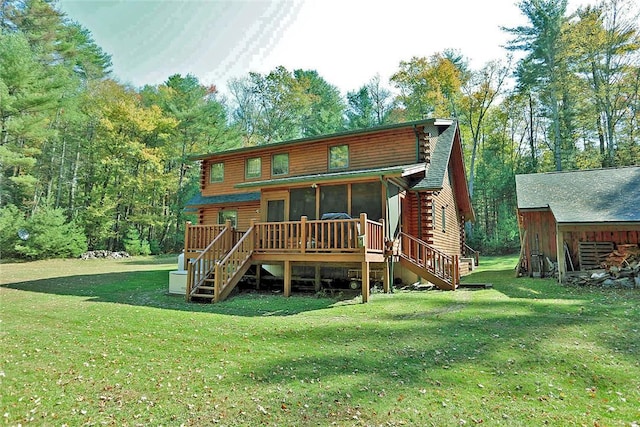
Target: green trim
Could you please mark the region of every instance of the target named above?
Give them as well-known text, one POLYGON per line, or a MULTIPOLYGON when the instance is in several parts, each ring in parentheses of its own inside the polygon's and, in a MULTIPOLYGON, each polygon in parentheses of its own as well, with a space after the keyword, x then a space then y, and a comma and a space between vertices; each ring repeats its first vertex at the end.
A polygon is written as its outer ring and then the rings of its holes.
POLYGON ((267 180, 240 183, 235 185, 236 188, 246 188, 272 186, 286 184, 307 183, 333 181, 349 178, 370 177, 379 176, 387 174, 400 174, 404 172, 408 165, 362 170, 329 173, 308 175, 267 180))

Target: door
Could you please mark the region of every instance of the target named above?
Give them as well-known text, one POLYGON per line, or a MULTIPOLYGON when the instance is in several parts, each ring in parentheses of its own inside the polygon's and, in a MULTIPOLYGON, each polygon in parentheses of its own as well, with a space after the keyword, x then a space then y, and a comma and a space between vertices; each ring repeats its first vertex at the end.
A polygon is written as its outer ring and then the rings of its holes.
POLYGON ((276 199, 272 200, 267 200, 267 222, 283 222, 285 219, 285 199, 276 199))
POLYGON ((271 222, 277 222, 288 221, 289 201, 289 195, 288 191, 284 191, 279 191, 263 192, 262 197, 262 207, 261 205, 262 213, 262 221, 271 222))

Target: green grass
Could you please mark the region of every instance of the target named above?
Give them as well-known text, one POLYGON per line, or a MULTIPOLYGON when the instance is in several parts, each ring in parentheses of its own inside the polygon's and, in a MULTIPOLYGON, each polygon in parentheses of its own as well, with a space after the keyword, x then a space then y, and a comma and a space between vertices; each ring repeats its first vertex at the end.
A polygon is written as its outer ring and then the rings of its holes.
POLYGON ((512 277, 516 258, 483 258, 481 268, 464 281, 493 284, 493 289, 373 294, 370 303, 297 295, 287 299, 281 295, 245 294, 216 305, 187 304, 182 297, 167 295, 168 271, 174 268, 175 258, 149 258, 110 261, 56 260, 17 264, 0 264, 1 413, 3 425, 278 425, 282 426, 329 425, 494 425, 521 426, 542 425, 629 426, 640 423, 640 295, 639 291, 564 287, 551 280, 512 277))

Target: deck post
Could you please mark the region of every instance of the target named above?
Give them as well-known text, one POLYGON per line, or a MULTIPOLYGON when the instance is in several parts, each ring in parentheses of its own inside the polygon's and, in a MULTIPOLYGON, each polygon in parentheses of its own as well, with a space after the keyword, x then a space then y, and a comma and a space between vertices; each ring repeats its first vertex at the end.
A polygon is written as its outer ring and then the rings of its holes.
POLYGON ((232 224, 230 219, 225 220, 225 228, 227 231, 226 243, 225 248, 228 250, 232 248, 235 244, 232 224))
MULTIPOLYGON (((367 222, 367 214, 365 213, 361 213, 360 216, 360 234, 362 236, 363 246, 362 251, 366 253, 367 252, 368 244, 367 222)), ((356 237, 360 240, 360 236, 356 237)), ((363 274, 364 276, 364 271, 363 274)))
MULTIPOLYGON (((189 252, 190 238, 189 240, 190 232, 190 228, 192 224, 192 222, 191 221, 187 221, 185 227, 184 249, 185 254, 189 252)), ((186 258, 185 261, 186 263, 186 258)))
POLYGON ((305 253, 306 252, 307 242, 307 229, 306 224, 307 220, 307 216, 303 216, 301 217, 301 221, 300 228, 301 226, 300 235, 300 240, 301 238, 300 247, 301 253, 305 253))
POLYGON ((383 270, 383 292, 385 293, 389 293, 390 291, 390 274, 389 261, 385 260, 383 270))
POLYGON ((316 265, 315 268, 314 282, 314 286, 315 292, 319 292, 321 287, 321 276, 320 271, 321 273, 320 266, 316 265))
POLYGON ((284 295, 285 297, 289 297, 291 292, 291 262, 287 260, 285 261, 284 262, 284 295))
POLYGON ((261 272, 262 266, 261 264, 257 264, 255 265, 256 271, 256 289, 258 290, 260 289, 261 281, 261 272))
POLYGON ((369 267, 369 261, 365 261, 361 263, 361 268, 362 290, 362 302, 367 303, 369 299, 369 278, 370 274, 369 267))
POLYGON ((217 261, 214 268, 214 302, 217 302, 216 303, 220 301, 221 285, 221 278, 222 272, 220 264, 217 261))

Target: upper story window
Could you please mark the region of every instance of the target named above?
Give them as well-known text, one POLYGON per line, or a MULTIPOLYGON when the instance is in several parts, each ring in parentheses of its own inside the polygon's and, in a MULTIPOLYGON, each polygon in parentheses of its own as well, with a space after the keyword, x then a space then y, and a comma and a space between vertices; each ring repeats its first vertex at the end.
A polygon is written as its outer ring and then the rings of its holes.
POLYGON ((210 171, 210 183, 224 182, 224 163, 222 162, 217 162, 219 163, 215 163, 211 164, 210 171))
POLYGON ((285 175, 289 174, 289 157, 288 153, 281 153, 277 154, 274 154, 272 158, 272 175, 276 176, 277 175, 285 175))
POLYGON ((259 156, 254 158, 248 158, 246 161, 245 174, 245 178, 249 179, 254 178, 260 178, 261 174, 261 159, 259 156))
POLYGON ((349 167, 349 149, 348 145, 341 145, 337 146, 329 147, 329 170, 342 169, 349 167))

